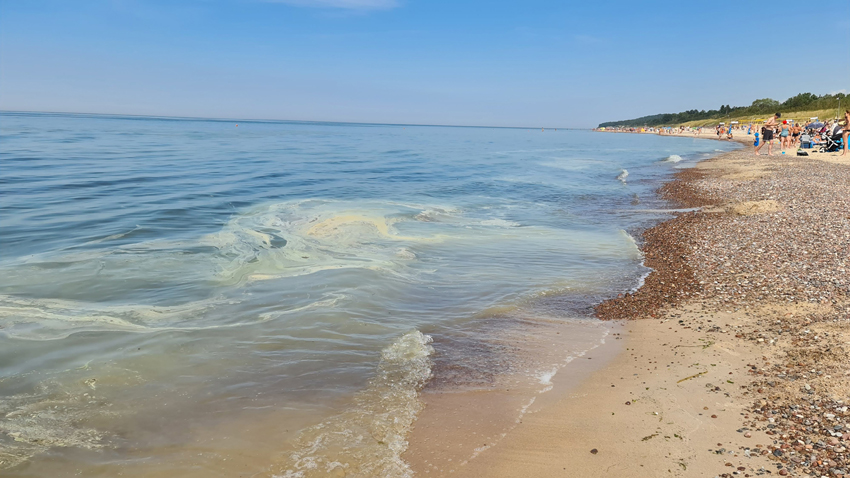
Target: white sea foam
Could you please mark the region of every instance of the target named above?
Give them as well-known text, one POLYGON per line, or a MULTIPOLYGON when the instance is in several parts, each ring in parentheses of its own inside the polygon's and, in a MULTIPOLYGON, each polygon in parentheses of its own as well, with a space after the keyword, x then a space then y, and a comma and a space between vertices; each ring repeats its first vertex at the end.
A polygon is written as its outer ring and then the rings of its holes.
POLYGON ((558 372, 558 368, 554 368, 543 372, 538 375, 538 379, 540 384, 544 385, 544 387, 541 391, 541 393, 551 390, 553 386, 552 379, 556 374, 558 372))
POLYGON ((376 375, 365 389, 357 395, 351 408, 303 431, 298 440, 297 448, 278 477, 283 478, 299 478, 326 477, 337 471, 342 476, 354 478, 408 478, 413 476, 413 472, 401 456, 408 446, 407 436, 414 421, 423 406, 419 398, 419 392, 431 376, 432 338, 417 331, 406 333, 382 352, 376 375))
POLYGON ((683 160, 684 159, 680 156, 674 154, 667 157, 662 160, 664 162, 668 162, 677 163, 683 160))
POLYGON ((52 381, 45 381, 29 393, 0 396, 0 415, 3 419, 0 423, 0 432, 10 440, 0 440, 0 469, 10 468, 25 462, 31 458, 52 448, 65 448, 70 447, 93 450, 105 447, 109 437, 103 431, 84 425, 91 416, 91 406, 96 405, 100 418, 110 415, 110 404, 101 399, 88 395, 92 390, 79 383, 76 388, 69 389, 52 381))

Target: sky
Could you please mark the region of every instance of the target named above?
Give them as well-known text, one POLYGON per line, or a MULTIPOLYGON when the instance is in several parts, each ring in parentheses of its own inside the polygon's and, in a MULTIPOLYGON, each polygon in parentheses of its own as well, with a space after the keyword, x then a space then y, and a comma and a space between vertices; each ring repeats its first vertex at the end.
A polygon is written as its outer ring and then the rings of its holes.
POLYGON ((850 0, 834 2, 830 13, 803 0, 764 2, 612 1, 316 0, 0 0, 0 110, 41 111, 248 119, 272 119, 390 123, 550 127, 591 127, 601 122, 690 109, 717 109, 722 104, 744 106, 761 97, 782 100, 801 92, 821 94, 850 90, 850 0))

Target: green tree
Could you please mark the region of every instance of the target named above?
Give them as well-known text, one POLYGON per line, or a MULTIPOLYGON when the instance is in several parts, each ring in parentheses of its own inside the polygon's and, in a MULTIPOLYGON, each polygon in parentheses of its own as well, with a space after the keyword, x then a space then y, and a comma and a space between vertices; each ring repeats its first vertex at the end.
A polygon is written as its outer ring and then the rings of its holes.
POLYGON ((755 112, 760 113, 765 113, 773 111, 779 108, 780 104, 779 102, 770 98, 766 98, 753 101, 751 107, 755 112))

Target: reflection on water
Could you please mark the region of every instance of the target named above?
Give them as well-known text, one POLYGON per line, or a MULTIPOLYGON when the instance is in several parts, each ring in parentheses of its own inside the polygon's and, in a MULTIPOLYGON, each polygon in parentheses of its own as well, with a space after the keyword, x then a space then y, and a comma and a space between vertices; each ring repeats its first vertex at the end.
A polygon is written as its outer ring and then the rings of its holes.
POLYGON ((498 334, 516 327, 515 317, 559 323, 580 315, 564 301, 583 305, 633 284, 643 272, 635 242, 625 233, 664 217, 652 190, 672 171, 674 154, 679 168, 717 145, 684 138, 606 135, 604 144, 590 132, 250 122, 201 121, 3 113, 0 131, 3 188, 0 204, 0 462, 4 476, 235 476, 314 476, 343 472, 348 476, 405 476, 410 470, 401 458, 408 431, 421 406, 418 393, 434 371, 434 384, 460 384, 458 377, 497 381, 513 370, 534 378, 555 366, 555 358, 524 366, 509 349, 523 346, 498 334), (630 173, 627 185, 615 178, 626 167, 630 173))

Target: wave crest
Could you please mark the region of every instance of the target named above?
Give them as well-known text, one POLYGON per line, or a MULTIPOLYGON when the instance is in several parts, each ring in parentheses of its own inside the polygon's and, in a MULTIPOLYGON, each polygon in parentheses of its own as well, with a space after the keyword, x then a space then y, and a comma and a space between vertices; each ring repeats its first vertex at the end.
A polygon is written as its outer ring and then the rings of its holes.
POLYGON ((418 393, 431 377, 432 338, 415 330, 404 335, 382 351, 377 373, 365 390, 359 393, 350 409, 302 432, 295 451, 290 456, 284 471, 276 478, 304 478, 336 476, 371 478, 378 476, 386 478, 407 478, 413 476, 413 472, 401 456, 408 446, 407 436, 416 417, 423 407, 418 393))

